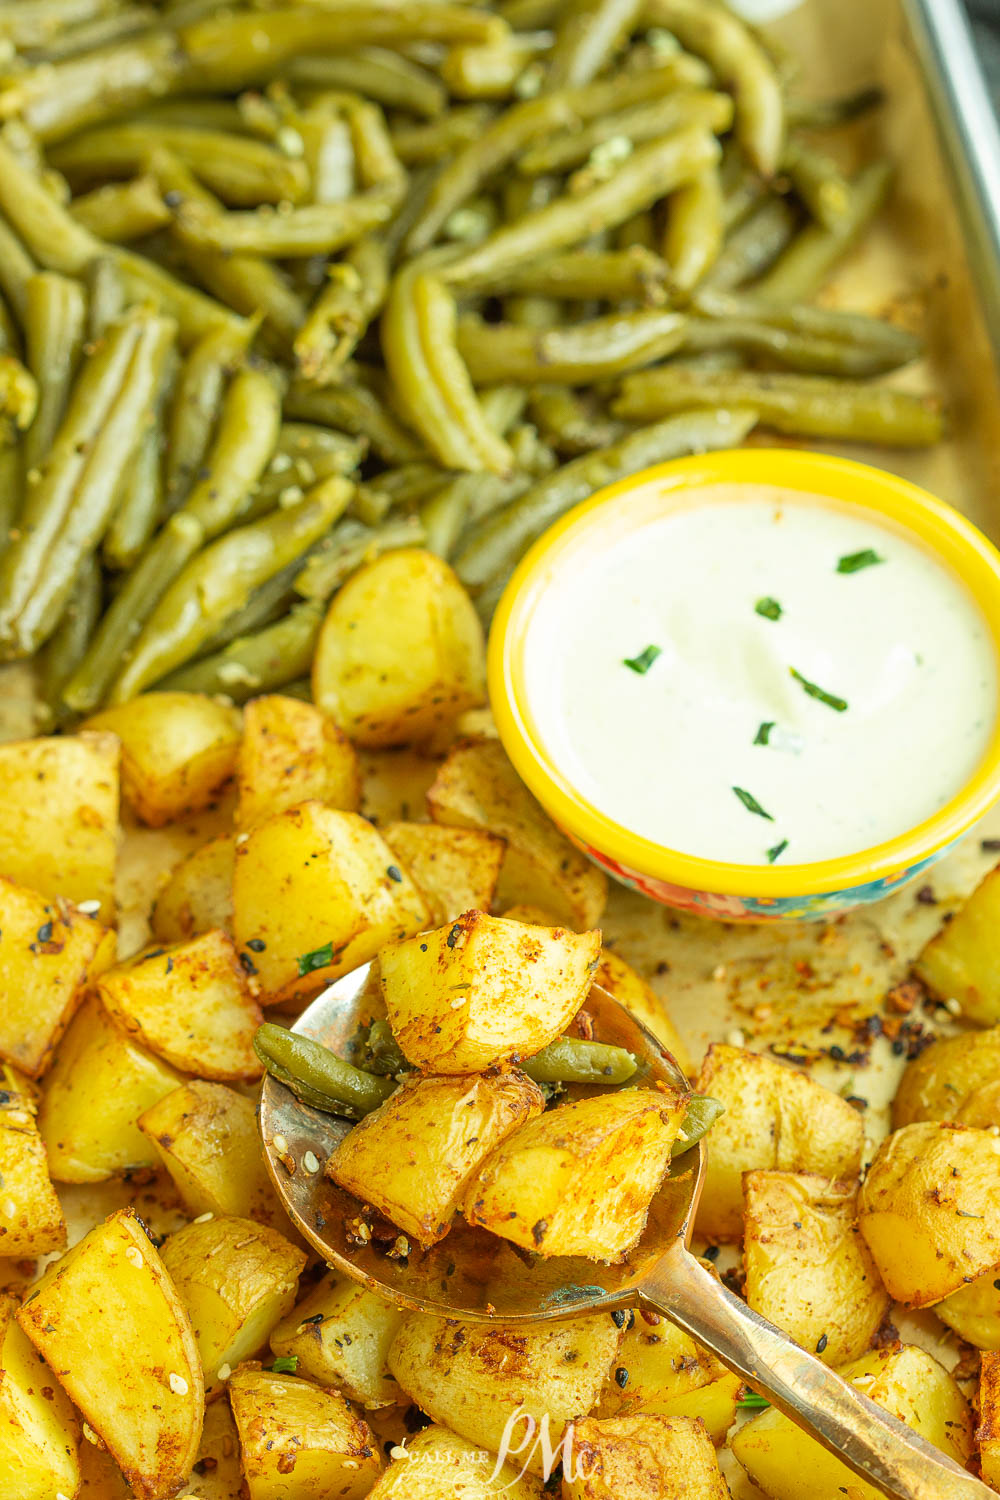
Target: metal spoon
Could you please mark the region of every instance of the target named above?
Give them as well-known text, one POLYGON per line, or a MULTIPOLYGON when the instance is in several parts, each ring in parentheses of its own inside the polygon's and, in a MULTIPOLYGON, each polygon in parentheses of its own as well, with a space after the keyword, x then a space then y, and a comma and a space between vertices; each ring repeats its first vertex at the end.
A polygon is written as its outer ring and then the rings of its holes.
MULTIPOLYGON (((658 1312, 686 1331, 883 1494, 907 1500, 989 1500, 993 1492, 750 1309, 707 1271, 687 1249, 706 1164, 701 1145, 679 1157, 653 1204, 642 1240, 624 1264, 608 1266, 580 1259, 528 1257, 502 1239, 458 1221, 443 1241, 426 1252, 414 1247, 407 1259, 388 1258, 386 1243, 357 1244, 350 1231, 363 1205, 323 1175, 322 1166, 352 1124, 302 1104, 285 1086, 267 1076, 263 1088, 259 1119, 268 1171, 292 1222, 332 1267, 389 1300, 418 1311, 470 1321, 544 1322, 582 1313, 637 1307, 658 1312)), ((380 1013, 367 984, 369 965, 340 978, 303 1012, 293 1029, 348 1057, 357 1032, 380 1013)), ((628 1084, 688 1086, 680 1067, 655 1038, 604 990, 594 986, 586 1000, 597 1040, 628 1048, 639 1060, 639 1071, 628 1084)))

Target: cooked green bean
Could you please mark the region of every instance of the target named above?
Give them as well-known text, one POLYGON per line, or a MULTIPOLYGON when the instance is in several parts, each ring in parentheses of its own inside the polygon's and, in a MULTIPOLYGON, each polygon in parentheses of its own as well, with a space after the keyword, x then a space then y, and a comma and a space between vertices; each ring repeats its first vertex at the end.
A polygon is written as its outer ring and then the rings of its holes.
POLYGON ((365 1058, 368 1070, 378 1074, 392 1076, 412 1070, 412 1066, 408 1062, 403 1054, 387 1020, 377 1019, 371 1023, 364 1042, 365 1048, 365 1058))
POLYGON ((856 379, 877 375, 899 367, 905 360, 885 348, 823 337, 816 334, 790 331, 749 316, 689 319, 681 347, 684 354, 733 349, 784 369, 806 373, 832 375, 856 379))
POLYGON ((710 1096, 694 1094, 688 1100, 687 1111, 679 1133, 672 1147, 671 1154, 676 1157, 691 1149, 707 1134, 713 1124, 725 1111, 725 1105, 710 1096))
MULTIPOLYGON (((69 275, 79 275, 91 260, 105 249, 102 242, 75 221, 10 148, 4 139, 0 139, 0 209, 22 242, 22 257, 25 248, 40 266, 69 275)), ((11 301, 2 273, 2 259, 0 259, 0 284, 11 301)), ((10 254, 10 248, 0 236, 0 250, 10 254)), ((30 262, 21 260, 26 274, 30 274, 30 262)), ((4 97, 0 92, 0 105, 4 97)))
POLYGON ((863 314, 847 312, 837 309, 798 303, 769 303, 753 293, 737 296, 706 289, 698 291, 692 304, 698 311, 712 318, 753 319, 787 332, 856 346, 881 357, 883 370, 897 368, 919 357, 922 351, 922 341, 918 336, 890 322, 863 314))
POLYGON ((9 444, 0 447, 0 554, 11 539, 21 510, 24 473, 23 456, 20 445, 9 444))
POLYGON ((653 252, 657 249, 657 238, 654 228, 652 212, 648 208, 631 216, 620 225, 615 235, 615 244, 619 250, 625 250, 639 248, 653 252))
POLYGON ((423 460, 388 469, 378 476, 378 488, 391 499, 392 505, 410 509, 433 493, 452 476, 438 465, 423 460))
POLYGON ((611 446, 625 435, 624 425, 595 410, 580 393, 563 386, 538 385, 531 392, 530 411, 542 434, 560 453, 575 455, 611 446))
POLYGON ((125 9, 114 10, 109 14, 68 27, 49 39, 43 48, 39 49, 33 60, 49 64, 107 47, 142 33, 151 32, 160 20, 160 13, 151 6, 140 3, 132 3, 125 9))
POLYGON ((401 464, 421 456, 423 450, 414 437, 400 425, 374 393, 358 383, 346 382, 321 389, 293 380, 285 398, 285 411, 289 416, 319 423, 367 438, 374 452, 388 464, 401 464))
POLYGON ((755 285, 754 292, 772 301, 798 301, 813 295, 824 283, 832 269, 857 241, 880 209, 888 194, 893 175, 891 166, 885 161, 877 161, 862 169, 851 183, 849 204, 833 230, 814 223, 801 230, 764 278, 755 285))
POLYGON ((798 223, 798 217, 792 205, 783 197, 773 196, 762 201, 730 234, 714 264, 705 276, 703 284, 715 290, 729 290, 757 277, 775 262, 792 240, 798 223))
POLYGON ((343 89, 362 94, 389 108, 432 120, 444 113, 449 95, 434 73, 399 54, 380 47, 362 47, 355 50, 333 54, 300 57, 293 60, 287 71, 292 82, 322 89, 343 89))
POLYGON ((440 75, 451 97, 466 100, 504 100, 515 94, 519 79, 538 52, 547 50, 550 38, 544 32, 541 36, 513 35, 491 44, 460 44, 450 49, 440 64, 440 75))
POLYGON ((721 251, 724 235, 723 196, 719 170, 711 166, 675 191, 668 201, 663 253, 670 270, 671 283, 677 293, 685 295, 692 291, 716 262, 721 251))
POLYGON ((117 8, 119 0, 6 0, 0 7, 0 38, 11 43, 17 49, 36 49, 44 46, 64 28, 101 16, 117 8))
POLYGON ((77 574, 71 595, 59 624, 39 656, 39 688, 42 698, 55 717, 59 717, 59 701, 62 689, 83 657, 99 620, 103 601, 103 587, 100 566, 95 552, 87 558, 77 574))
POLYGON ((87 291, 87 337, 90 343, 100 339, 111 324, 121 316, 125 309, 126 297, 124 281, 116 263, 110 256, 99 256, 86 267, 85 280, 87 291))
POLYGON ((78 281, 50 272, 42 272, 27 278, 24 321, 27 361, 38 383, 39 399, 36 415, 23 440, 24 465, 30 483, 34 483, 33 474, 47 457, 65 412, 68 397, 80 356, 85 331, 86 307, 83 291, 78 281))
POLYGON ((625 1048, 566 1036, 562 1036, 520 1064, 521 1070, 538 1083, 560 1083, 620 1085, 635 1075, 637 1065, 635 1056, 625 1048))
POLYGON ((161 430, 158 424, 153 426, 143 435, 129 470, 123 477, 123 485, 103 543, 102 555, 109 568, 120 571, 132 565, 148 543, 161 519, 162 497, 161 430))
POLYGON ((402 520, 388 521, 381 527, 371 530, 355 522, 345 522, 311 555, 294 584, 296 593, 313 603, 324 604, 346 578, 360 566, 387 551, 407 547, 419 547, 425 539, 424 528, 416 517, 408 517, 402 520))
POLYGON ((7 443, 16 441, 17 435, 32 423, 38 404, 38 387, 33 375, 14 354, 0 353, 0 432, 7 443))
POLYGON ((546 91, 587 84, 611 63, 621 45, 638 25, 645 0, 569 0, 560 10, 554 45, 545 76, 546 91))
POLYGON ((178 378, 167 423, 164 482, 166 512, 172 514, 185 499, 208 451, 226 383, 247 351, 251 324, 235 333, 226 326, 207 333, 190 351, 178 378))
POLYGON ((10 226, 0 217, 0 292, 22 323, 26 313, 26 288, 28 280, 35 274, 37 268, 34 261, 10 226))
POLYGON ((136 301, 152 301, 165 313, 177 320, 182 346, 189 347, 207 334, 224 327, 236 338, 253 334, 255 327, 213 298, 184 283, 150 259, 123 247, 110 249, 123 275, 128 295, 136 301))
POLYGON ((344 1061, 329 1049, 312 1040, 265 1021, 258 1029, 254 1038, 254 1049, 261 1062, 271 1075, 286 1086, 304 1103, 323 1112, 358 1120, 380 1106, 396 1088, 395 1082, 361 1070, 344 1061))
POLYGON ((300 374, 304 380, 326 385, 336 378, 366 330, 383 306, 388 290, 390 270, 384 244, 374 236, 365 236, 349 249, 343 261, 327 268, 327 284, 316 299, 295 338, 293 347, 300 374))
POLYGON ((761 425, 781 432, 898 446, 926 446, 939 440, 942 430, 941 414, 932 403, 914 394, 890 388, 803 375, 761 373, 748 371, 716 372, 665 367, 624 377, 621 396, 612 404, 614 413, 628 420, 646 421, 685 411, 723 404, 751 406, 759 413, 761 425))
POLYGON ((332 253, 387 223, 392 216, 397 200, 395 193, 378 187, 337 203, 300 205, 285 213, 263 210, 211 214, 189 201, 178 210, 178 222, 188 242, 222 253, 259 255, 272 258, 309 256, 332 253))
POLYGON ((456 108, 427 124, 415 125, 395 125, 390 132, 392 143, 401 162, 409 167, 437 162, 479 139, 492 113, 487 106, 473 105, 462 108, 456 108))
POLYGON ((394 149, 383 111, 378 105, 348 96, 343 107, 349 124, 360 185, 369 189, 382 189, 394 209, 405 195, 407 175, 394 149))
POLYGON ((210 637, 201 643, 195 657, 196 662, 206 657, 216 655, 232 642, 262 630, 284 618, 298 600, 292 588, 294 578, 303 564, 300 557, 254 589, 244 604, 231 612, 214 630, 210 637))
POLYGON ((698 125, 717 134, 724 133, 732 124, 733 106, 729 95, 707 90, 682 89, 623 111, 602 116, 582 129, 570 130, 551 136, 524 153, 517 161, 518 171, 528 176, 569 171, 605 148, 621 144, 625 156, 638 144, 657 139, 685 126, 698 125))
POLYGON ((787 142, 781 168, 789 177, 797 195, 813 218, 827 229, 835 232, 850 206, 851 188, 834 161, 824 153, 796 138, 787 142))
POLYGON ((530 31, 550 28, 555 24, 561 8, 562 0, 501 0, 496 9, 513 29, 520 31, 530 31))
POLYGON ((789 98, 786 107, 789 124, 809 129, 826 129, 841 125, 881 105, 884 101, 884 91, 879 87, 867 86, 854 93, 830 99, 811 99, 789 98))
POLYGON ((285 684, 308 675, 324 613, 324 606, 308 601, 295 606, 286 616, 255 634, 238 638, 219 652, 171 674, 157 685, 157 689, 223 694, 240 704, 259 694, 284 689, 285 684))
POLYGON ((69 207, 74 219, 97 236, 114 243, 126 243, 147 236, 171 221, 171 214, 164 201, 154 178, 147 173, 123 183, 107 183, 72 200, 69 207))
POLYGON ((577 250, 554 256, 517 270, 494 282, 492 289, 495 295, 514 294, 573 300, 592 298, 609 302, 631 301, 650 306, 661 305, 666 299, 668 268, 661 257, 639 245, 615 251, 577 250))
POLYGON ((459 349, 475 385, 509 382, 579 385, 588 384, 659 360, 680 347, 685 337, 686 318, 674 311, 664 308, 618 313, 567 326, 538 330, 507 324, 489 324, 469 315, 459 324, 459 349))

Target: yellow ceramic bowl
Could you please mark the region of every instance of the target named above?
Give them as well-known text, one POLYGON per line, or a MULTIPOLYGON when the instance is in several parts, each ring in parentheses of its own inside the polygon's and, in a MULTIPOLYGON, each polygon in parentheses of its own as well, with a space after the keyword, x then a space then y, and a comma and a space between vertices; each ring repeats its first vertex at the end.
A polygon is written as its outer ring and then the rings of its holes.
POLYGON ((984 615, 1000 662, 1000 553, 958 512, 913 484, 872 467, 823 454, 792 450, 749 449, 718 452, 665 463, 604 489, 568 513, 539 538, 517 568, 499 604, 489 642, 489 691, 502 743, 523 780, 572 841, 618 880, 669 906, 733 920, 760 921, 830 915, 878 899, 915 877, 952 845, 1000 797, 1000 720, 996 723, 985 755, 966 785, 935 814, 894 839, 844 857, 799 865, 750 866, 696 858, 651 841, 608 817, 587 801, 548 755, 534 722, 525 687, 524 657, 527 625, 540 597, 558 571, 648 516, 685 502, 692 487, 729 483, 774 485, 864 507, 930 549, 961 578, 984 615))

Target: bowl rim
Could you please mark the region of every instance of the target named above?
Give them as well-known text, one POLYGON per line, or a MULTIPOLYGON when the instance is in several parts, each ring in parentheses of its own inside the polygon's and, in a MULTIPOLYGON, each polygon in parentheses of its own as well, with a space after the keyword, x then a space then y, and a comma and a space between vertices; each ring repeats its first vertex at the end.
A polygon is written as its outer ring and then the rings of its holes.
POLYGON ((987 623, 993 643, 1000 682, 1000 553, 967 517, 911 481, 855 460, 808 450, 772 448, 722 450, 671 460, 612 483, 568 511, 537 539, 519 563, 500 598, 490 633, 487 657, 488 692, 500 739, 521 779, 570 838, 637 874, 691 890, 723 895, 781 899, 844 891, 900 875, 945 849, 972 826, 1000 796, 1000 706, 986 751, 973 773, 943 807, 902 834, 852 854, 800 864, 750 865, 699 858, 647 839, 598 810, 573 785, 550 758, 533 727, 521 661, 525 629, 533 607, 562 550, 604 507, 618 505, 638 488, 658 484, 662 495, 681 494, 701 485, 761 483, 804 492, 838 504, 861 505, 933 552, 967 587, 987 623))

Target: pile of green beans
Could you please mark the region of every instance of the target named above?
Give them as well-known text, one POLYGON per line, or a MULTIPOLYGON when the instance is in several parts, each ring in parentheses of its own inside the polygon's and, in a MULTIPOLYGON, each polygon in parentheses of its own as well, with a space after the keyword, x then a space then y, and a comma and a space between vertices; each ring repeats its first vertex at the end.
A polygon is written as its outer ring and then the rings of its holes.
POLYGON ((942 429, 937 403, 883 381, 921 355, 920 338, 888 321, 813 300, 877 215, 892 187, 885 160, 856 161, 840 127, 880 103, 870 91, 844 100, 797 98, 790 63, 716 0, 234 0, 0 0, 0 659, 34 658, 50 726, 71 725, 100 707, 163 685, 246 698, 278 687, 301 692, 328 602, 355 569, 390 548, 423 545, 450 560, 487 620, 513 565, 544 527, 597 488, 671 456, 742 443, 757 427, 796 438, 912 446, 935 443, 942 429))

